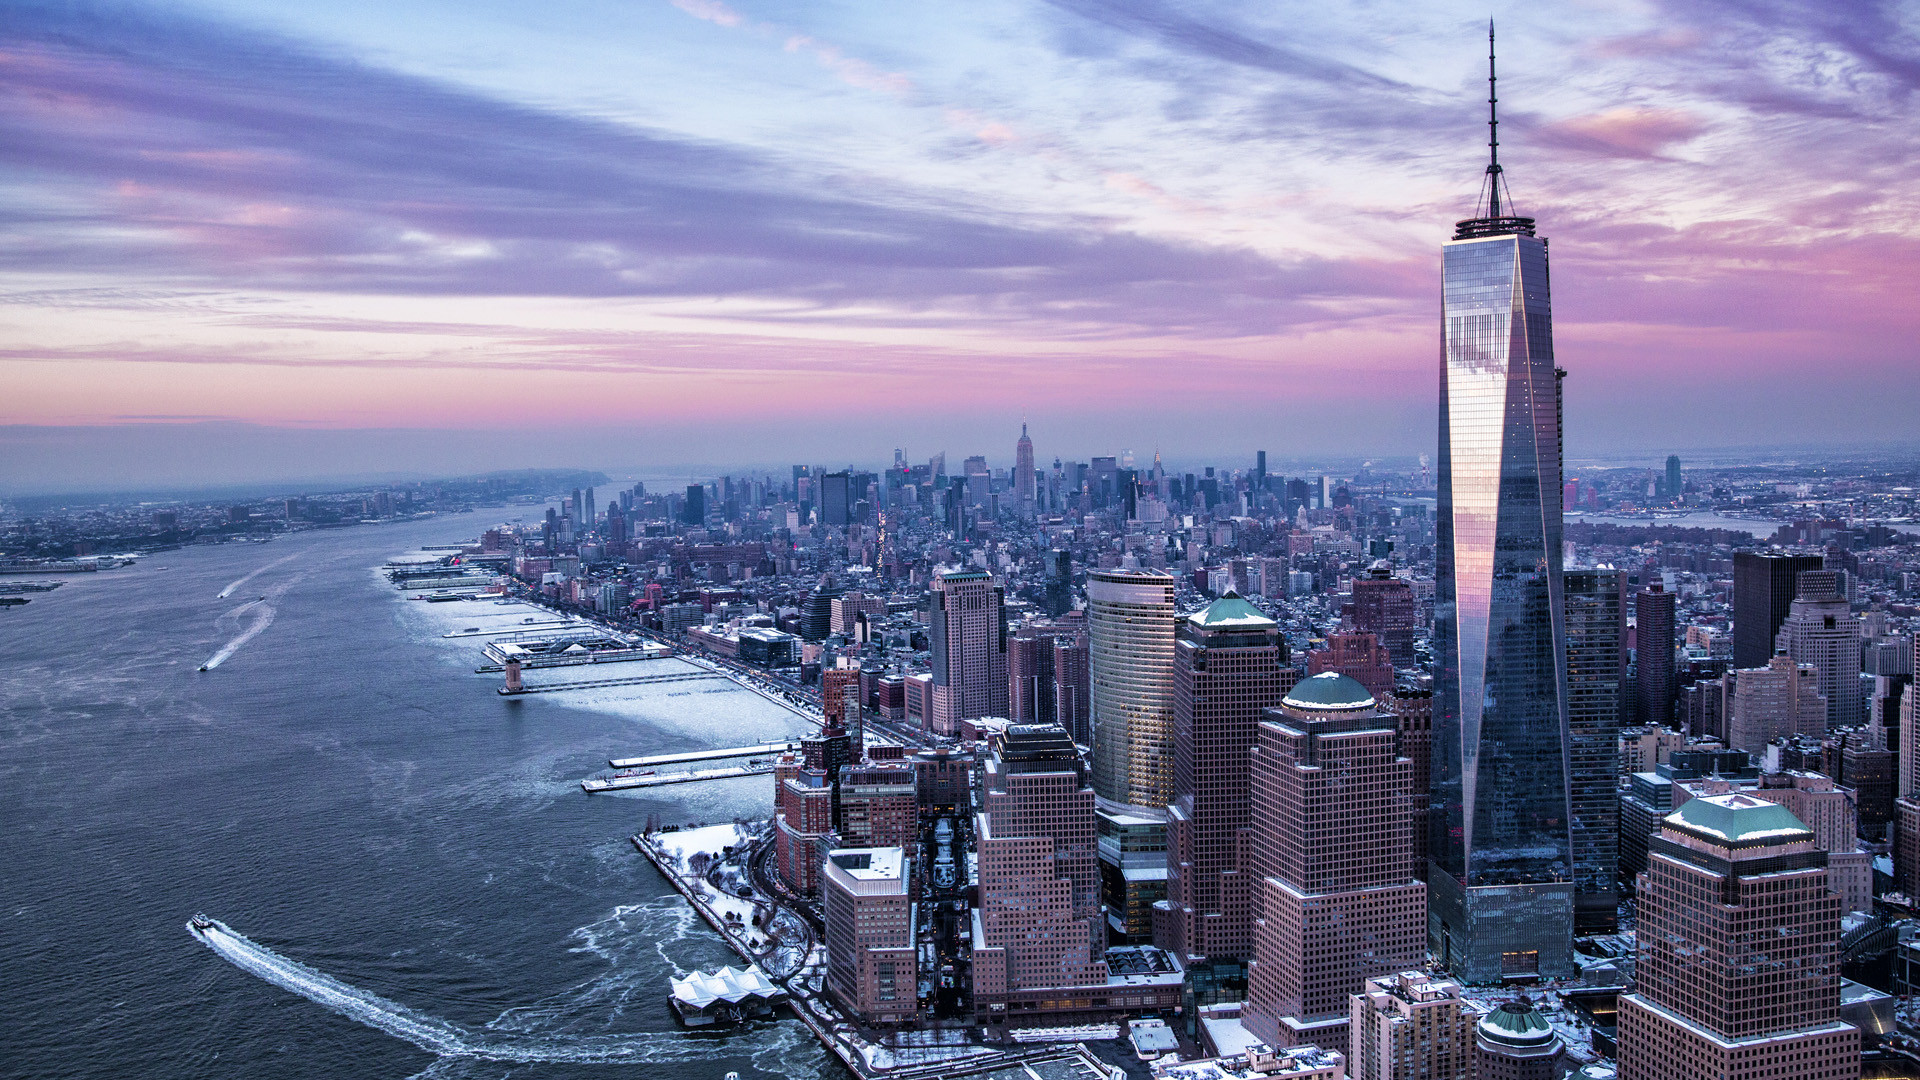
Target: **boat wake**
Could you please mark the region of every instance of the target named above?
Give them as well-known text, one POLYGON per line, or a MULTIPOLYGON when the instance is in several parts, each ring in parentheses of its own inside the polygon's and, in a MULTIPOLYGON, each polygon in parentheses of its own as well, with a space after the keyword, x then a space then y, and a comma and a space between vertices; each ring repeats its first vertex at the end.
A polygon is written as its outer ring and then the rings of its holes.
POLYGON ((240 578, 230 584, 217 594, 216 599, 225 599, 255 577, 269 569, 283 564, 297 557, 297 552, 265 564, 240 578))
POLYGON ((277 610, 263 598, 243 605, 226 614, 236 619, 248 611, 254 612, 251 621, 242 631, 224 645, 200 667, 200 671, 209 671, 220 666, 240 648, 266 629, 272 622, 277 610))
MULTIPOLYGON (((442 1057, 516 1063, 663 1063, 713 1060, 719 1048, 710 1040, 691 1038, 672 1031, 610 1034, 545 1033, 531 1028, 554 1021, 565 1010, 561 1000, 510 1010, 487 1028, 473 1029, 424 1013, 338 979, 278 953, 238 933, 220 921, 197 916, 186 927, 195 938, 239 969, 349 1018, 442 1057)), ((791 1036, 792 1025, 780 1025, 773 1043, 726 1049, 756 1059, 801 1048, 791 1036)))

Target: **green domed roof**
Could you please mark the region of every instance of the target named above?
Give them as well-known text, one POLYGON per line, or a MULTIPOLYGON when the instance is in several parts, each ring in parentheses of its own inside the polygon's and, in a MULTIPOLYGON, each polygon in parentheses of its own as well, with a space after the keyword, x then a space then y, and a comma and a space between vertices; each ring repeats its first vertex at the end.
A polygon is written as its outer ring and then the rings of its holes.
POLYGON ((1196 627, 1227 630, 1246 629, 1263 629, 1275 627, 1277 623, 1236 592, 1229 590, 1203 610, 1189 616, 1189 622, 1196 627))
POLYGON ((1528 1002, 1512 1001, 1501 1004, 1478 1023, 1481 1034, 1491 1040, 1513 1046, 1544 1046, 1558 1038, 1549 1022, 1528 1002))
POLYGON ((1284 698, 1282 705, 1311 710, 1358 710, 1373 707, 1376 701, 1366 687, 1350 676, 1337 672, 1325 672, 1301 680, 1284 698))
POLYGON ((1743 793, 1734 792, 1694 798, 1664 818, 1664 823, 1707 839, 1738 846, 1784 843, 1813 838, 1811 831, 1800 819, 1784 806, 1743 793))

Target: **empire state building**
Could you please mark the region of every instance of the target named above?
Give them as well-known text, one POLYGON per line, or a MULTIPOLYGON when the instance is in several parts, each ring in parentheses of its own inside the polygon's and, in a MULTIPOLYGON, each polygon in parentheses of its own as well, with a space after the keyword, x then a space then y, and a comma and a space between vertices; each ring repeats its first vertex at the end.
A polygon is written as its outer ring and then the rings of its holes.
POLYGON ((1562 583, 1560 380, 1552 349, 1547 240, 1535 234, 1535 219, 1514 215, 1499 160, 1490 28, 1490 159, 1477 216, 1460 222, 1443 252, 1434 699, 1428 931, 1432 949, 1461 981, 1480 984, 1573 974, 1574 864, 1562 583))

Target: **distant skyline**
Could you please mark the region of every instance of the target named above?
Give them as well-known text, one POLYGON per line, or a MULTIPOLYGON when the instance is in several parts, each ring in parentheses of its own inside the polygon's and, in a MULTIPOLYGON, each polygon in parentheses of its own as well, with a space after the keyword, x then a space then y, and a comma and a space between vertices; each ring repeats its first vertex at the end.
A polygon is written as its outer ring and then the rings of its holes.
POLYGON ((1742 445, 1863 445, 1913 438, 1920 406, 1919 128, 1910 121, 1920 57, 1914 14, 1867 3, 1665 2, 1568 8, 1233 5, 1109 0, 882 6, 685 0, 279 5, 250 0, 186 0, 170 4, 7 4, 0 29, 0 493, 164 484, 565 465, 886 459, 893 447, 1010 456, 1022 412, 1032 418, 1037 457, 1170 448, 1187 457, 1434 453, 1440 244, 1472 209, 1485 152, 1485 17, 1500 20, 1503 159, 1519 206, 1553 242, 1556 349, 1567 380, 1568 454, 1648 454, 1742 445))

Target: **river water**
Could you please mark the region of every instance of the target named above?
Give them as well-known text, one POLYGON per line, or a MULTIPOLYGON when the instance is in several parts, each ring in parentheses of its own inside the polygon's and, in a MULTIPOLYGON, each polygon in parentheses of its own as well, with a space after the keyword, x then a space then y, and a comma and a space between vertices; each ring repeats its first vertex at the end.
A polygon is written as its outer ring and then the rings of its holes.
POLYGON ((70 584, 0 616, 0 898, 0 1075, 44 1077, 601 1077, 844 1076, 843 1071, 794 1020, 719 1034, 679 1031, 665 1001, 669 974, 734 960, 626 838, 654 811, 669 823, 765 815, 771 786, 765 776, 587 798, 576 784, 612 756, 660 753, 798 734, 804 722, 732 683, 698 682, 500 699, 497 676, 474 675, 480 639, 443 639, 481 605, 406 602, 374 570, 391 556, 472 537, 496 518, 486 513, 161 553, 130 569, 69 577, 70 584), (201 943, 185 927, 197 911, 229 926, 201 943))

